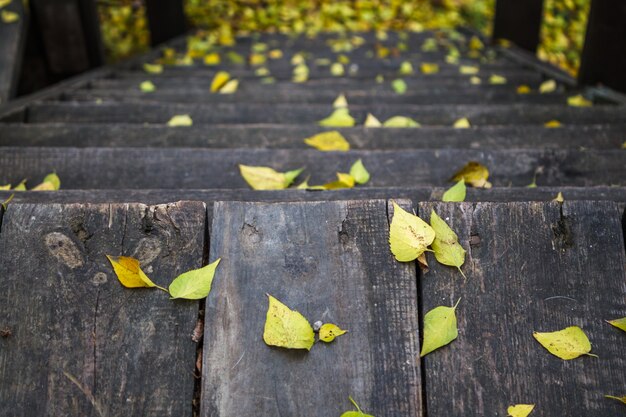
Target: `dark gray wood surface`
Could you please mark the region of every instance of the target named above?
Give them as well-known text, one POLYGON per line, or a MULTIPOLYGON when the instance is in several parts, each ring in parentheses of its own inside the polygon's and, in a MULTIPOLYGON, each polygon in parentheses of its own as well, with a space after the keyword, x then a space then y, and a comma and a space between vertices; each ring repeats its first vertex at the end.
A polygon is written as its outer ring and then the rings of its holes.
POLYGON ((620 212, 612 202, 566 202, 562 206, 557 203, 466 203, 462 204, 424 203, 419 205, 419 215, 428 220, 433 209, 451 225, 467 252, 463 270, 467 276, 466 282, 456 269, 440 265, 429 254, 430 272, 421 277, 422 314, 438 305, 452 305, 461 297, 457 311, 459 332, 458 340, 424 358, 427 410, 431 416, 506 415, 507 406, 518 403, 537 404, 531 416, 616 416, 623 412, 623 405, 603 398, 606 393, 621 392, 626 385, 626 337, 603 321, 611 317, 623 317, 626 313, 626 262, 620 212), (549 353, 533 338, 533 331, 546 332, 559 330, 572 325, 580 326, 590 338, 592 350, 600 358, 584 357, 565 362, 549 353))
POLYGON ((155 289, 125 289, 118 281, 105 255, 124 255, 139 258, 144 271, 159 285, 166 286, 178 274, 201 266, 205 242, 205 205, 198 201, 156 206, 119 204, 81 205, 8 205, 0 235, 0 329, 10 329, 10 337, 0 337, 0 414, 4 416, 176 416, 191 415, 194 385, 195 345, 190 338, 198 316, 198 302, 171 301, 166 294, 155 289))
POLYGON ((211 238, 210 259, 222 258, 206 307, 201 416, 234 416, 238 415, 335 417, 353 408, 348 400, 351 395, 366 412, 378 417, 397 416, 422 416, 419 360, 416 285, 416 271, 413 263, 402 264, 395 261, 388 249, 388 222, 386 200, 373 200, 362 202, 287 203, 276 204, 223 202, 215 204, 211 238), (318 320, 335 323, 350 331, 330 344, 316 343, 309 353, 266 346, 262 337, 268 303, 266 292, 299 311, 312 323, 318 320))
POLYGON ((15 96, 16 91, 23 58, 23 51, 25 43, 26 28, 28 23, 28 17, 24 12, 24 7, 22 1, 13 1, 3 9, 11 12, 18 13, 19 17, 18 21, 11 23, 6 23, 0 22, 0 106, 15 96))

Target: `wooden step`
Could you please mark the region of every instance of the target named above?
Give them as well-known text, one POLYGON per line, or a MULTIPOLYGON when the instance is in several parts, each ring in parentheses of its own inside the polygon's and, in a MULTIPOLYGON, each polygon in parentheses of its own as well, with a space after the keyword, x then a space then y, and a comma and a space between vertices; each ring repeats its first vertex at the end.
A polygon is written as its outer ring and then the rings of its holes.
MULTIPOLYGON (((272 106, 242 103, 238 104, 228 103, 208 105, 192 105, 172 104, 103 102, 99 104, 79 103, 42 103, 29 106, 26 119, 30 123, 70 122, 75 123, 151 123, 166 124, 172 116, 180 114, 189 114, 196 124, 274 123, 285 124, 314 124, 331 114, 333 110, 330 105, 310 105, 277 104, 272 106)), ((589 124, 622 123, 626 122, 626 111, 618 106, 598 106, 590 108, 580 108, 555 105, 450 105, 416 106, 379 104, 374 106, 350 106, 350 112, 358 124, 362 124, 368 112, 383 120, 399 115, 411 117, 423 125, 436 125, 450 126, 459 118, 468 118, 473 125, 541 125, 552 120, 557 120, 563 124, 589 124)))
POLYGON ((622 175, 626 160, 626 154, 621 150, 610 151, 598 150, 465 150, 461 149, 431 150, 323 152, 313 150, 211 149, 175 148, 36 148, 5 147, 0 154, 0 184, 16 184, 26 177, 33 183, 53 171, 57 172, 65 189, 148 189, 249 188, 239 173, 238 164, 270 166, 279 171, 306 168, 300 178, 311 176, 309 184, 317 184, 334 181, 336 172, 347 172, 354 161, 360 158, 371 174, 370 187, 402 186, 447 186, 449 178, 469 161, 482 161, 491 171, 490 181, 496 186, 527 186, 536 178, 539 186, 577 186, 626 185, 626 178, 622 175), (538 169, 544 173, 536 175, 538 169))
POLYGON ((542 126, 515 125, 511 126, 488 126, 459 129, 447 127, 426 127, 419 129, 385 128, 366 128, 362 127, 333 129, 310 125, 303 126, 291 125, 226 125, 194 126, 184 129, 174 129, 161 126, 129 124, 108 124, 43 123, 39 124, 0 124, 0 146, 93 147, 164 147, 237 148, 294 149, 312 149, 304 143, 304 139, 325 131, 337 130, 347 139, 352 149, 376 149, 380 150, 465 148, 493 150, 501 149, 578 148, 617 150, 622 146, 626 124, 601 125, 564 126, 558 129, 547 129, 542 126))

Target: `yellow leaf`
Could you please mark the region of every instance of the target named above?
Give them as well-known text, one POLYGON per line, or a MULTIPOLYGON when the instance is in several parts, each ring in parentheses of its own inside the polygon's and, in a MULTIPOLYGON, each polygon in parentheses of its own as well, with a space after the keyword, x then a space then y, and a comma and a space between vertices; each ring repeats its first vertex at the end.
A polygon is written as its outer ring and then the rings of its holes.
POLYGON ((399 71, 400 75, 409 75, 414 73, 414 70, 411 62, 407 61, 403 61, 400 66, 399 71))
POLYGON ((422 63, 420 66, 421 72, 425 74, 431 74, 438 73, 439 71, 439 65, 434 63, 422 63))
MULTIPOLYGON (((384 81, 384 76, 382 74, 378 74, 375 78, 375 82, 379 84, 383 83, 384 81)), ((405 85, 406 87, 406 84, 405 85)))
POLYGON ((351 398, 353 397, 349 397, 349 399, 352 403, 357 409, 357 411, 348 411, 342 414, 341 417, 374 417, 374 416, 367 414, 363 413, 356 402, 351 398))
POLYGON ((156 87, 151 81, 147 80, 145 81, 143 81, 140 85, 140 90, 145 93, 151 93, 155 91, 156 89, 156 87))
POLYGON ((597 356, 590 353, 591 349, 591 345, 587 337, 580 327, 576 326, 572 326, 559 331, 545 333, 535 332, 532 334, 538 342, 552 354, 564 360, 570 360, 578 357, 582 355, 597 356))
POLYGON ((455 123, 453 125, 454 128, 470 128, 471 126, 470 122, 468 118, 462 118, 455 121, 455 123))
POLYGON ((217 260, 201 268, 189 271, 182 274, 175 278, 169 286, 169 292, 173 300, 180 298, 193 300, 206 298, 210 292, 216 269, 222 258, 218 258, 217 260))
POLYGON ((347 333, 347 331, 342 329, 336 325, 330 323, 326 323, 321 326, 319 330, 319 339, 324 342, 330 343, 337 337, 347 333))
POLYGON ((293 349, 305 349, 310 350, 314 343, 314 333, 313 329, 305 317, 297 311, 292 310, 275 298, 268 294, 269 302, 263 336, 264 341, 267 345, 293 349))
POLYGON ((26 179, 23 179, 18 185, 13 188, 13 191, 26 191, 26 179))
POLYGON ((340 63, 336 62, 331 65, 330 69, 331 75, 336 76, 334 77, 342 76, 345 74, 345 70, 343 65, 340 63))
POLYGON ((300 55, 299 53, 294 55, 293 56, 290 62, 291 62, 291 65, 295 66, 300 65, 305 63, 305 60, 301 53, 300 55))
POLYGON ((515 405, 509 406, 507 410, 508 416, 513 417, 527 417, 533 410, 535 406, 534 404, 517 404, 515 405))
POLYGON ((503 76, 495 74, 492 74, 489 79, 489 83, 493 85, 500 85, 505 84, 507 83, 507 79, 503 76))
POLYGON ((458 237, 454 231, 449 227, 447 223, 436 214, 434 210, 431 213, 430 224, 435 232, 435 238, 431 245, 438 262, 445 265, 456 267, 464 278, 466 277, 461 268, 465 260, 465 251, 458 241, 458 237))
POLYGON ((219 54, 220 53, 210 53, 205 56, 204 57, 204 64, 208 66, 212 66, 219 65, 221 62, 221 58, 219 54))
POLYGON ((450 181, 458 181, 463 179, 467 185, 479 188, 491 188, 491 183, 488 182, 489 172, 486 166, 474 161, 469 162, 462 168, 454 174, 450 181))
POLYGON ((348 107, 348 103, 346 98, 344 94, 340 94, 335 100, 333 103, 333 108, 346 108, 348 107))
POLYGON ((283 52, 279 49, 274 49, 269 51, 268 56, 272 59, 281 59, 283 56, 283 52))
POLYGON ((578 107, 590 107, 594 104, 592 102, 586 99, 583 95, 580 94, 575 96, 569 97, 568 98, 567 102, 569 106, 578 107))
POLYGON ((355 187, 355 180, 350 174, 342 173, 336 173, 337 177, 337 181, 336 181, 322 185, 315 186, 311 186, 306 189, 310 190, 333 190, 351 188, 355 187))
POLYGON ((419 123, 410 118, 403 116, 395 116, 390 118, 383 123, 383 127, 396 128, 414 128, 412 127, 418 128, 422 126, 419 123))
POLYGON ((618 319, 607 321, 607 322, 617 328, 622 330, 626 332, 626 317, 618 319))
POLYGON ((405 94, 406 90, 407 90, 407 86, 406 82, 402 79, 397 79, 393 81, 392 80, 391 86, 395 93, 400 95, 405 94))
POLYGON ((432 227, 417 216, 407 212, 393 201, 393 218, 390 227, 390 234, 389 238, 390 248, 396 259, 401 262, 409 262, 414 260, 420 256, 435 239, 435 232, 432 227))
POLYGON ((562 192, 558 192, 557 196, 551 201, 562 203, 564 202, 564 198, 562 192))
POLYGON ((0 186, 0 190, 10 190, 11 188, 11 184, 8 184, 0 186))
POLYGON ((618 397, 617 396, 605 395, 605 398, 612 399, 619 401, 625 404, 626 404, 626 396, 618 397))
POLYGON ((220 94, 232 94, 236 92, 238 88, 239 82, 237 79, 234 79, 230 80, 220 88, 219 93, 220 94))
POLYGON ((531 91, 530 87, 527 85, 521 85, 517 87, 517 94, 529 94, 531 91))
POLYGON ((472 50, 481 50, 484 48, 484 44, 483 43, 478 37, 474 36, 471 37, 469 44, 469 48, 472 50))
POLYGON ((332 114, 326 118, 318 122, 319 126, 334 127, 351 127, 355 125, 355 120, 350 114, 348 108, 339 108, 334 110, 332 114))
POLYGON ((431 352, 450 343, 458 337, 457 320, 455 311, 460 301, 460 298, 453 307, 439 306, 427 312, 424 318, 424 338, 420 355, 422 357, 431 352))
POLYGON ((5 7, 9 5, 10 3, 11 5, 12 0, 0 0, 0 9, 5 7))
POLYGON ((309 69, 307 65, 303 63, 294 67, 293 72, 292 81, 295 83, 303 83, 307 81, 309 77, 309 69))
POLYGON ((310 186, 308 183, 308 181, 310 177, 307 177, 303 182, 295 187, 296 189, 301 190, 306 190, 310 188, 310 186))
POLYGON ((350 58, 347 56, 342 54, 338 56, 338 62, 344 65, 348 65, 350 62, 350 58))
POLYGON ((479 85, 483 82, 482 81, 479 76, 474 76, 470 77, 470 83, 473 85, 479 85))
POLYGON ((256 53, 254 53, 250 55, 249 61, 251 66, 259 66, 265 64, 267 60, 266 56, 262 54, 256 53))
POLYGON ((382 127, 382 123, 374 116, 370 113, 368 113, 366 119, 364 123, 364 127, 382 127))
POLYGON ((555 80, 552 79, 542 82, 539 88, 539 92, 543 94, 546 93, 550 93, 555 91, 557 87, 557 84, 555 80))
POLYGON ((354 178, 355 182, 362 185, 368 182, 370 178, 370 175, 363 164, 361 159, 358 159, 351 167, 349 175, 354 178))
POLYGON ((223 71, 219 71, 214 77, 211 84, 210 91, 214 93, 219 91, 230 79, 230 74, 227 72, 223 71))
POLYGON ((42 183, 31 189, 31 191, 55 191, 60 189, 61 184, 60 179, 56 173, 51 173, 46 176, 42 182, 42 183))
POLYGON ((1 203, 0 204, 0 205, 5 211, 7 208, 7 206, 10 201, 15 197, 15 194, 11 194, 8 198, 1 203))
POLYGON ((153 74, 161 74, 163 71, 163 66, 159 64, 157 64, 143 63, 143 68, 146 73, 153 74))
POLYGON ((192 126, 193 122, 190 116, 186 114, 184 115, 176 115, 171 118, 168 122, 167 125, 171 127, 192 126))
POLYGON ((459 72, 464 75, 474 75, 478 74, 479 70, 479 67, 475 66, 467 65, 463 65, 459 67, 459 72))
POLYGON ((278 172, 273 169, 268 167, 239 165, 241 175, 250 186, 252 188, 256 190, 278 190, 287 188, 304 169, 301 169, 290 171, 284 173, 278 172))
POLYGON ((151 288, 156 287, 163 289, 152 282, 141 269, 139 261, 135 258, 122 256, 116 257, 106 255, 114 270, 120 283, 127 288, 149 287, 151 288))
POLYGON ((304 140, 306 144, 315 148, 321 151, 347 151, 350 149, 350 145, 346 139, 342 136, 340 132, 336 131, 331 131, 318 134, 304 140))
POLYGON ((8 10, 2 10, 1 15, 2 22, 8 24, 13 23, 19 20, 20 17, 19 14, 8 10))
POLYGON ((455 185, 451 187, 443 194, 442 201, 445 202, 461 202, 465 200, 466 196, 466 187, 464 179, 460 179, 455 185))
POLYGON ((549 128, 558 128, 562 126, 560 122, 557 120, 551 120, 545 123, 544 122, 544 127, 549 128))
POLYGON ((270 72, 268 68, 264 67, 260 67, 256 69, 255 69, 254 73, 256 74, 254 75, 261 77, 265 77, 270 75, 270 72))

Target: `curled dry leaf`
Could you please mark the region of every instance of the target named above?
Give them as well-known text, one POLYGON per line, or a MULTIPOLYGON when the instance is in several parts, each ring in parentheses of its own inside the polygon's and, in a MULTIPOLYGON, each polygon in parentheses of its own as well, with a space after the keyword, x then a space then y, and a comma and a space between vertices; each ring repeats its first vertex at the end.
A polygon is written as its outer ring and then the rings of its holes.
POLYGON ((562 359, 567 360, 578 358, 580 356, 585 355, 597 357, 597 355, 591 354, 591 343, 581 328, 577 326, 571 326, 559 331, 542 333, 538 332, 533 333, 534 338, 545 348, 554 355, 562 359))
POLYGON ((454 174, 450 181, 457 181, 464 180, 465 184, 479 188, 491 188, 491 183, 488 182, 489 173, 488 168, 478 162, 470 161, 462 168, 454 174))
POLYGON ((297 311, 292 310, 277 299, 268 294, 269 302, 263 336, 264 341, 267 345, 293 349, 303 349, 310 350, 314 343, 314 333, 313 329, 306 318, 297 311))
POLYGON ((279 190, 287 188, 298 176, 304 169, 300 169, 284 172, 278 172, 273 169, 268 167, 256 166, 239 165, 241 175, 250 186, 252 188, 256 190, 279 190))
POLYGON ((417 216, 407 212, 393 201, 393 216, 390 228, 390 238, 389 236, 390 250, 398 261, 403 262, 409 262, 414 260, 424 253, 435 238, 435 232, 432 227, 417 216))

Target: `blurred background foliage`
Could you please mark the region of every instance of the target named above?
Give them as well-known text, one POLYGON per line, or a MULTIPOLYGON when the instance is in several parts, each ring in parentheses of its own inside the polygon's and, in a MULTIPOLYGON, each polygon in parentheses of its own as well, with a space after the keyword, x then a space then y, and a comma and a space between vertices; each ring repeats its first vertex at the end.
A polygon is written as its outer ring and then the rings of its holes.
MULTIPOLYGON (((473 27, 486 35, 490 35, 495 0, 185 0, 185 10, 191 25, 205 29, 214 34, 216 39, 228 39, 235 35, 259 31, 314 34, 321 31, 412 30, 417 31, 432 28, 449 28, 461 25, 473 27)), ((560 66, 572 74, 576 74, 582 49, 590 0, 546 0, 544 21, 539 56, 560 66)), ((149 37, 144 6, 141 0, 99 0, 99 6, 103 35, 109 59, 114 61, 148 49, 149 37)))

